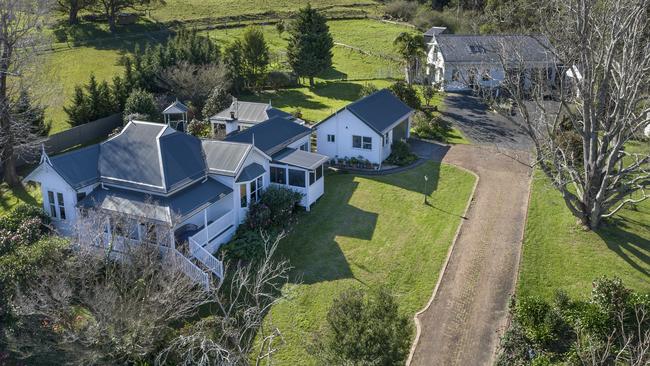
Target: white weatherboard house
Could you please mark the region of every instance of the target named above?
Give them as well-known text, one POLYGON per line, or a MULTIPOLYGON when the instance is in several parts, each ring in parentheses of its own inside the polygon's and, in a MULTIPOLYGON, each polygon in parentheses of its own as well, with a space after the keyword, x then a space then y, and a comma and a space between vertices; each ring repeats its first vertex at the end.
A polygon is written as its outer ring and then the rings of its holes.
POLYGON ((426 37, 428 41, 427 66, 425 78, 433 84, 440 84, 444 90, 449 91, 471 90, 479 87, 486 88, 498 87, 505 78, 507 72, 519 72, 523 70, 529 74, 533 71, 542 72, 548 80, 554 80, 556 66, 555 59, 550 50, 550 44, 547 38, 539 36, 519 35, 459 35, 449 34, 441 31, 426 37), (503 64, 512 65, 511 69, 504 70, 503 64))
POLYGON ((374 164, 380 164, 390 155, 393 142, 408 139, 410 135, 411 120, 414 110, 405 104, 388 90, 383 89, 352 103, 341 109, 316 125, 317 144, 318 152, 334 159, 353 158, 363 158, 374 164))
MULTIPOLYGON (((275 126, 286 131, 267 138, 266 143, 283 152, 275 158, 248 142, 204 140, 177 131, 165 124, 135 121, 129 122, 119 134, 101 143, 53 157, 43 154, 40 165, 24 179, 40 184, 44 211, 50 215, 55 226, 64 234, 68 234, 83 208, 93 207, 109 213, 130 218, 133 225, 117 231, 125 233, 123 237, 105 238, 104 246, 111 242, 119 251, 119 243, 141 241, 144 224, 155 225, 158 231, 169 235, 156 235, 157 244, 173 255, 182 259, 184 272, 201 284, 208 285, 208 273, 195 265, 190 259, 200 261, 205 268, 219 277, 223 275, 221 262, 212 255, 220 246, 231 238, 237 227, 245 218, 250 204, 257 201, 265 188, 272 184, 284 185, 305 194, 302 204, 309 207, 322 193, 324 184, 322 164, 328 157, 291 148, 304 137, 305 131, 290 128, 294 126, 310 130, 282 118, 282 122, 275 126), (284 169, 291 175, 285 180, 272 179, 273 169, 284 169), (176 246, 187 241, 189 248, 189 258, 177 250, 176 246)), ((116 232, 110 229, 111 222, 107 222, 107 233, 116 232)))
POLYGON ((225 135, 249 128, 257 124, 276 117, 281 117, 298 123, 299 124, 304 124, 304 121, 296 118, 292 115, 276 108, 272 107, 271 103, 244 102, 233 98, 233 101, 229 107, 221 111, 215 115, 209 118, 211 125, 213 134, 218 135, 225 135))

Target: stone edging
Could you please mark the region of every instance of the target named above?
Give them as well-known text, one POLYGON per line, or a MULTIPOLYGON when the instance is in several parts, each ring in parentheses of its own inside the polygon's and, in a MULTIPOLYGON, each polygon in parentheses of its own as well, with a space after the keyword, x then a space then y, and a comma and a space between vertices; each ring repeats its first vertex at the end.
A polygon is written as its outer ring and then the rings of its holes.
MULTIPOLYGON (((461 221, 448 252, 432 294, 427 304, 419 311, 414 315, 413 319, 416 326, 416 335, 413 341, 406 364, 407 366, 411 364, 413 355, 418 344, 421 333, 421 324, 418 316, 428 310, 436 296, 444 275, 447 268, 456 243, 459 236, 464 225, 463 221, 461 221)), ((448 164, 471 174, 476 177, 476 180, 469 199, 462 217, 467 217, 467 214, 474 200, 475 192, 481 178, 476 173, 466 168, 451 164, 448 164)))

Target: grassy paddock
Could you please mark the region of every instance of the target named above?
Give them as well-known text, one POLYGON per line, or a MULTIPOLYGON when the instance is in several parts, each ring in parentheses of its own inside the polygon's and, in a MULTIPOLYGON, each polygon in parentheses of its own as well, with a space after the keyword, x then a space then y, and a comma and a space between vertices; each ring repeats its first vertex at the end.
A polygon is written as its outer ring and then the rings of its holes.
POLYGON ((559 192, 553 188, 541 172, 537 172, 533 184, 524 244, 518 291, 522 295, 534 295, 551 298, 557 288, 565 290, 571 295, 585 297, 589 294, 592 280, 602 275, 621 277, 627 285, 638 290, 650 291, 650 201, 646 201, 633 208, 623 210, 596 232, 581 230, 576 219, 566 207, 559 192))
POLYGON ((276 305, 267 317, 267 321, 279 326, 287 343, 274 359, 280 364, 295 364, 306 365, 314 363, 305 349, 313 332, 323 326, 325 315, 333 299, 343 290, 352 287, 371 287, 385 284, 394 292, 404 313, 412 315, 425 305, 430 296, 472 190, 475 178, 470 174, 453 167, 430 162, 415 169, 403 173, 379 177, 366 177, 347 174, 327 175, 325 195, 314 205, 311 212, 300 217, 292 232, 280 243, 279 255, 288 258, 294 269, 291 275, 291 284, 284 288, 290 300, 276 305), (423 177, 426 173, 429 177, 428 191, 430 206, 423 204, 423 177))

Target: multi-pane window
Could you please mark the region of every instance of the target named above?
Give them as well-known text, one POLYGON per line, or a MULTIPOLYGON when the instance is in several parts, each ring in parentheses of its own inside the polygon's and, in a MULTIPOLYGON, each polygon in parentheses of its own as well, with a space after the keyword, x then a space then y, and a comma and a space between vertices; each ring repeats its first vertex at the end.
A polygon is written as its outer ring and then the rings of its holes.
POLYGON ((317 181, 322 178, 323 172, 323 166, 321 165, 314 170, 309 173, 309 177, 310 185, 312 185, 317 181))
POLYGON ((251 181, 250 185, 251 197, 251 202, 258 202, 260 197, 261 192, 263 187, 263 180, 262 175, 255 180, 251 181))
POLYGON ((387 131, 384 136, 384 145, 387 145, 389 142, 389 134, 387 131))
POLYGON ((363 149, 372 150, 372 137, 352 135, 353 141, 353 148, 358 148, 363 149))
POLYGON ((285 168, 275 167, 271 166, 273 167, 270 167, 270 178, 272 183, 282 184, 285 185, 286 183, 286 170, 285 168))
POLYGON ((331 134, 328 134, 327 137, 327 142, 333 142, 331 143, 335 142, 335 135, 331 134))
POLYGON ((301 170, 291 169, 289 169, 289 185, 299 187, 304 187, 306 186, 305 177, 305 172, 301 170))
POLYGON ((56 209, 56 205, 54 193, 52 191, 48 191, 48 199, 50 211, 50 215, 52 218, 56 218, 57 216, 56 209))
POLYGON ((65 220, 66 218, 65 206, 64 201, 63 194, 61 193, 57 193, 57 197, 59 210, 59 217, 61 220, 65 220))
POLYGON ((240 206, 243 207, 247 207, 248 205, 246 188, 246 184, 240 184, 240 206))

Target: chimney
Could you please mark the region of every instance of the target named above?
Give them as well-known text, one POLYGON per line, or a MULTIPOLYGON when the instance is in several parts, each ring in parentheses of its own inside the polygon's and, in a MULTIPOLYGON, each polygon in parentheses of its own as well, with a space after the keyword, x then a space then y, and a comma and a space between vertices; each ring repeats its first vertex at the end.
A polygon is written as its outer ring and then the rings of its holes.
POLYGON ((234 121, 235 117, 235 111, 231 110, 230 112, 230 116, 232 120, 233 119, 234 121))

